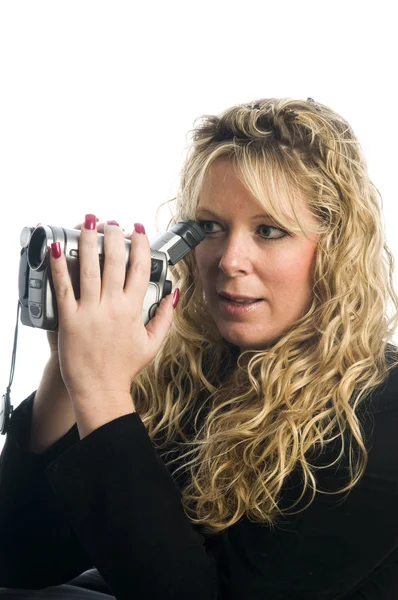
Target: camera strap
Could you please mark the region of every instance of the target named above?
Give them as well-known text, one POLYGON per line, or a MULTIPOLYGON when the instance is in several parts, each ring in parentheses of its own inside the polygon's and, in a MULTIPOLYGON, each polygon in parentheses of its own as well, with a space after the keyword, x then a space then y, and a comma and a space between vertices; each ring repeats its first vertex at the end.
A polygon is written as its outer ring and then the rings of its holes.
POLYGON ((13 380, 15 368, 17 345, 18 329, 20 309, 20 303, 18 300, 17 316, 14 337, 14 343, 13 347, 11 365, 9 383, 6 389, 6 393, 2 397, 2 401, 0 405, 0 434, 5 435, 7 432, 10 418, 13 411, 13 407, 10 399, 11 387, 13 380))

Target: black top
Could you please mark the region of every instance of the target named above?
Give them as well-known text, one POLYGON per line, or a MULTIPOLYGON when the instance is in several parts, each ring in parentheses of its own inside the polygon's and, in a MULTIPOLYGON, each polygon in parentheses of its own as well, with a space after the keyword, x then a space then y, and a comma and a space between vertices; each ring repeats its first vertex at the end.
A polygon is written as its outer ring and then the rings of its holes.
MULTIPOLYGON (((192 525, 182 510, 180 488, 158 453, 137 413, 122 416, 100 427, 81 440, 76 426, 41 455, 27 452, 34 393, 14 410, 0 464, 0 586, 33 589, 62 584, 93 567, 98 569, 110 591, 119 600, 143 599, 206 600, 398 600, 398 368, 394 368, 384 383, 361 405, 360 414, 369 460, 365 475, 348 495, 333 496, 317 495, 313 504, 298 516, 286 518, 275 530, 244 519, 218 535, 204 536, 199 528, 192 525)), ((321 489, 341 484, 344 464, 339 471, 327 469, 319 474, 321 489)), ((284 493, 287 500, 295 486, 288 486, 284 493)))

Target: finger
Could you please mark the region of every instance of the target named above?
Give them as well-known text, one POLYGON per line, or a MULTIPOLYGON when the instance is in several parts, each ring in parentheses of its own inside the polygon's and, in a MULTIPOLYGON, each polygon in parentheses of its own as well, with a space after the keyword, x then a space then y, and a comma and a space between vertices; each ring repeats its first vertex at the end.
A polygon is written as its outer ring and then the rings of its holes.
POLYGON ((119 226, 106 224, 104 236, 104 265, 102 279, 102 285, 101 298, 122 293, 126 275, 126 248, 125 241, 122 230, 119 226))
POLYGON ((82 304, 94 304, 98 305, 100 299, 101 287, 101 280, 98 245, 98 237, 96 227, 95 215, 87 214, 85 219, 85 223, 81 230, 79 242, 80 283, 80 299, 82 304))
POLYGON ((77 304, 73 288, 69 274, 64 253, 62 252, 60 242, 52 243, 50 248, 48 249, 50 256, 50 264, 51 272, 58 309, 58 320, 61 322, 76 310, 77 304))
POLYGON ((130 265, 126 278, 125 293, 131 297, 132 306, 137 306, 137 310, 142 314, 142 308, 145 296, 147 292, 150 279, 151 265, 150 247, 146 232, 139 233, 142 226, 135 224, 133 233, 131 234, 130 265))
MULTIPOLYGON (((75 226, 74 225, 74 229, 78 230, 82 230, 81 229, 84 224, 85 223, 80 223, 75 226)), ((97 231, 99 226, 100 225, 99 220, 96 216, 97 227, 97 231)))

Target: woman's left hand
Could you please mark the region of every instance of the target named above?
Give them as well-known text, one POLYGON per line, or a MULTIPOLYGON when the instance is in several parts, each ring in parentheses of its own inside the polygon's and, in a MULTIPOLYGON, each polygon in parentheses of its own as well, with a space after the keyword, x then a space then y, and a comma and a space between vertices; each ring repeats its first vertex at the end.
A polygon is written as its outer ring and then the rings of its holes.
POLYGON ((50 262, 58 310, 59 358, 62 376, 77 415, 85 415, 78 429, 85 435, 100 425, 128 412, 135 412, 130 393, 131 382, 156 356, 172 324, 173 312, 173 294, 162 300, 154 316, 145 327, 142 317, 143 304, 150 280, 151 260, 149 242, 145 232, 139 234, 140 227, 137 223, 131 237, 130 266, 126 276, 125 239, 122 229, 116 225, 104 225, 104 267, 101 279, 98 251, 96 220, 94 215, 87 215, 85 225, 81 230, 79 245, 80 279, 80 299, 76 301, 63 252, 57 259, 52 246, 50 262))

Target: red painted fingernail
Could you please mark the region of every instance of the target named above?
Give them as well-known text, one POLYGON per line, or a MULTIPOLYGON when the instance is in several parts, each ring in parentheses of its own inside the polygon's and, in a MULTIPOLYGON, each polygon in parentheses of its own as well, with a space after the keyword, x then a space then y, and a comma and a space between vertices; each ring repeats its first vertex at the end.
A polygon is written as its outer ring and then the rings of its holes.
POLYGON ((86 214, 85 217, 85 221, 84 223, 85 229, 90 230, 94 230, 96 225, 96 219, 95 215, 91 214, 86 214))
POLYGON ((119 223, 118 222, 114 220, 109 220, 111 221, 107 221, 108 226, 109 225, 112 225, 119 226, 119 223))
POLYGON ((180 297, 180 292, 179 288, 176 288, 173 297, 173 308, 176 308, 177 305, 180 297))
POLYGON ((135 223, 134 226, 134 228, 136 232, 141 234, 145 234, 145 229, 143 225, 139 223, 135 223))
POLYGON ((55 243, 51 243, 51 248, 52 256, 57 259, 58 258, 61 256, 61 249, 60 242, 53 242, 55 243))

